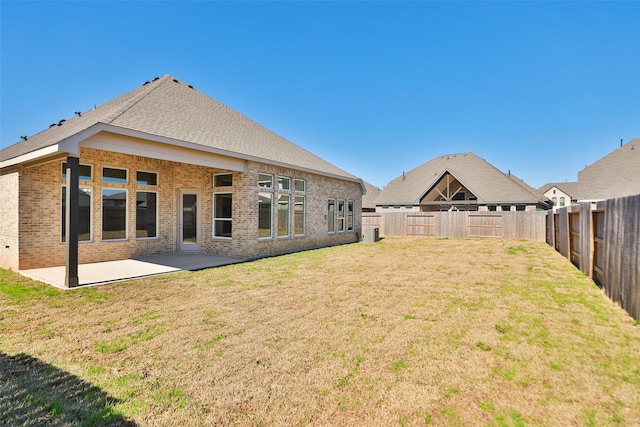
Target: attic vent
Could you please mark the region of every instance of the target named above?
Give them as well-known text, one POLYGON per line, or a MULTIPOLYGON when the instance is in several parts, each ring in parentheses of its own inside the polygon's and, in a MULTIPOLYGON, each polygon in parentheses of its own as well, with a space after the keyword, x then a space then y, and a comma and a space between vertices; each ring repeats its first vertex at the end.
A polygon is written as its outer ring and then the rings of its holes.
POLYGON ((159 80, 159 77, 155 77, 152 81, 156 81, 159 80))
POLYGON ((75 111, 75 115, 79 117, 81 117, 81 112, 79 111, 75 111))
POLYGON ((29 138, 25 135, 21 135, 20 138, 24 141, 25 141, 29 138))
POLYGON ((63 119, 59 121, 57 125, 58 126, 60 126, 67 120, 63 119))
POLYGON ((150 83, 149 81, 145 81, 143 84, 143 86, 144 86, 150 83))
POLYGON ((179 81, 177 79, 173 79, 174 82, 179 83, 179 81))
POLYGON ((193 86, 192 85, 188 85, 189 88, 193 89, 193 86))
POLYGON ((58 125, 55 123, 53 123, 49 125, 49 129, 50 128, 58 125))

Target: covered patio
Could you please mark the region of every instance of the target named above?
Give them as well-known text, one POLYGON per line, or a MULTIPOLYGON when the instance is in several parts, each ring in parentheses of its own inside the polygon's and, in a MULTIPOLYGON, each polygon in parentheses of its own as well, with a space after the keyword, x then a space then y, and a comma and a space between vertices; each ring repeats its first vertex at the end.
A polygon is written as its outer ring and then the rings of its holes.
MULTIPOLYGON (((174 253, 149 256, 131 259, 82 264, 78 264, 78 287, 105 284, 156 275, 182 271, 191 271, 243 262, 242 259, 230 257, 198 253, 192 254, 174 253)), ((19 273, 27 277, 44 282, 60 289, 70 289, 65 284, 65 266, 22 270, 19 273)))

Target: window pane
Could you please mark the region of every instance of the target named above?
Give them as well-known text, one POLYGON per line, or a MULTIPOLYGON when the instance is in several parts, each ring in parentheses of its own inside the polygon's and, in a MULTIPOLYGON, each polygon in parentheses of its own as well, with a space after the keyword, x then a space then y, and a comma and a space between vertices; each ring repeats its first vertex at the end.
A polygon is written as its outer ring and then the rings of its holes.
MULTIPOLYGON (((78 195, 78 241, 91 241, 91 198, 92 190, 89 188, 80 188, 78 195)), ((66 209, 66 187, 62 187, 62 225, 61 230, 62 236, 61 241, 66 242, 66 223, 65 219, 66 209)))
POLYGON ((126 190, 118 189, 102 189, 102 240, 126 239, 126 201, 127 195, 126 190))
POLYGON ((136 183, 139 185, 153 185, 153 186, 157 185, 157 173, 149 172, 137 171, 136 174, 136 183))
POLYGON ((328 226, 328 232, 335 232, 335 200, 329 200, 328 203, 328 210, 327 214, 328 226))
POLYGON ((127 183, 127 171, 123 169, 118 169, 105 167, 103 170, 103 181, 111 183, 127 183))
POLYGON ((344 200, 338 200, 338 209, 337 213, 338 221, 338 231, 345 231, 345 204, 344 200))
POLYGON ((214 194, 214 237, 225 237, 232 238, 232 194, 214 194))
POLYGON ((351 232, 354 228, 354 201, 348 201, 347 223, 347 230, 351 232))
POLYGON ((157 237, 157 194, 152 192, 136 192, 136 238, 152 238, 157 237))
POLYGON ((259 193, 259 216, 258 220, 259 224, 259 229, 258 238, 267 238, 272 236, 272 217, 271 213, 272 207, 272 193, 259 193))
POLYGON ((273 188, 273 176, 269 174, 261 174, 263 173, 259 174, 259 187, 262 188, 273 188))
POLYGON ((223 174, 219 175, 214 175, 214 187, 228 187, 232 186, 232 174, 223 174))
POLYGON ((279 195, 278 198, 278 218, 277 216, 278 225, 277 236, 289 236, 289 205, 290 199, 289 195, 279 195))
MULTIPOLYGON (((92 166, 90 165, 86 165, 80 164, 79 167, 79 179, 81 180, 85 180, 89 181, 92 180, 92 166)), ((62 168, 62 178, 66 180, 66 175, 67 163, 63 161, 62 168)))
POLYGON ((290 190, 290 179, 285 177, 279 177, 278 180, 278 188, 279 190, 288 191, 290 190))
POLYGON ((297 191, 304 192, 306 189, 306 182, 303 180, 298 179, 294 180, 295 191, 297 191))
POLYGON ((305 198, 302 196, 296 196, 294 200, 294 235, 305 235, 305 198))

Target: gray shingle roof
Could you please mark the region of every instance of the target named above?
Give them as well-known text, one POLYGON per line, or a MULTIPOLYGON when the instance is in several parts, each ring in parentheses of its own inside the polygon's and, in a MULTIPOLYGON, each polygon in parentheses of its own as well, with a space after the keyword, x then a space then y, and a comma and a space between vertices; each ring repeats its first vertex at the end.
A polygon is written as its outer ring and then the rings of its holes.
POLYGON ((543 194, 549 190, 553 187, 555 187, 566 194, 577 200, 579 197, 579 187, 578 182, 562 182, 560 183, 548 183, 539 188, 538 191, 543 194))
POLYGON ((451 154, 440 156, 418 167, 391 181, 375 200, 376 205, 409 204, 418 204, 421 198, 447 171, 456 177, 460 182, 477 196, 479 203, 500 203, 504 202, 517 203, 536 203, 542 199, 542 195, 515 176, 503 173, 487 162, 473 153, 465 153, 451 154))
POLYGON ((598 200, 640 194, 640 137, 630 141, 578 173, 578 181, 581 200, 598 200))
POLYGON ((172 139, 219 150, 233 156, 245 159, 258 159, 267 163, 283 164, 350 180, 359 180, 352 175, 269 130, 228 107, 169 75, 145 84, 121 96, 65 121, 60 125, 53 126, 29 138, 0 151, 0 160, 8 160, 58 143, 96 124, 101 123, 154 136, 172 139))
POLYGON ((379 188, 365 181, 363 181, 364 186, 366 191, 362 198, 362 207, 371 209, 376 207, 374 201, 381 191, 379 188))

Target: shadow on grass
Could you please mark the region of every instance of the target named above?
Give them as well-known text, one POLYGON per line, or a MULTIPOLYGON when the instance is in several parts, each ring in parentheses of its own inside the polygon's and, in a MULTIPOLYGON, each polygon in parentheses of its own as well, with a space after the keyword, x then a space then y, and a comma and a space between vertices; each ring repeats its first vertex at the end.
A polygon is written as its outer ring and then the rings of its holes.
POLYGON ((127 420, 120 414, 115 411, 114 406, 120 402, 96 387, 71 374, 26 354, 8 355, 0 351, 0 425, 37 425, 60 426, 80 425, 95 426, 137 426, 132 422, 127 420))

